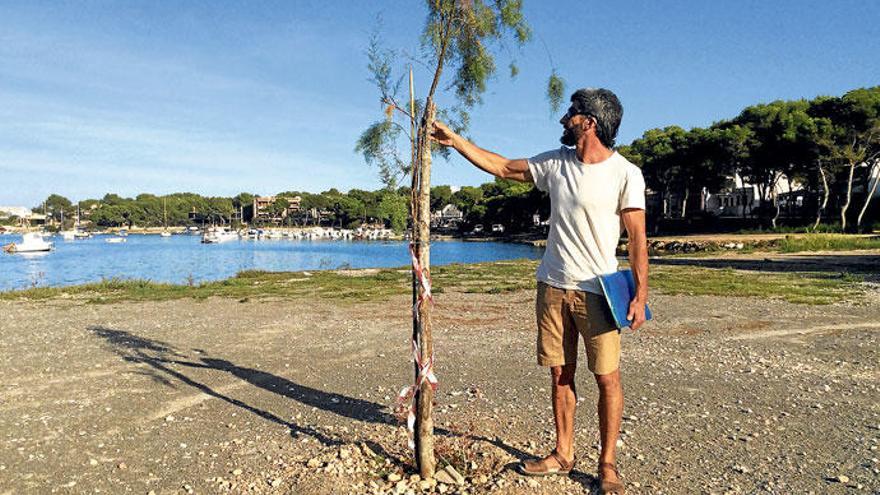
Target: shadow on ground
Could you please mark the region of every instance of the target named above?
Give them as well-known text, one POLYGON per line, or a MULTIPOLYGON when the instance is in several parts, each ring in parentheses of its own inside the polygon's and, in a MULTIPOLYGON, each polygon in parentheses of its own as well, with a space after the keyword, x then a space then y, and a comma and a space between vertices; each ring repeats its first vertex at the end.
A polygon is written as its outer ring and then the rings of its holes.
MULTIPOLYGON (((343 441, 327 435, 315 428, 288 421, 272 413, 253 406, 243 401, 223 394, 169 366, 176 365, 226 372, 253 385, 319 409, 352 419, 367 422, 394 425, 399 423, 393 416, 384 412, 379 404, 307 387, 264 371, 237 366, 226 360, 207 357, 191 360, 167 343, 138 336, 126 331, 99 326, 90 326, 88 330, 109 344, 113 352, 128 362, 145 364, 151 367, 147 375, 165 385, 173 386, 175 380, 192 387, 208 395, 250 412, 262 418, 288 428, 294 438, 304 435, 310 436, 325 446, 342 445, 343 441)), ((390 454, 381 446, 371 441, 364 441, 371 449, 389 459, 401 461, 398 457, 390 454)))
MULTIPOLYGON (((315 408, 357 421, 395 426, 400 424, 396 417, 386 412, 384 406, 368 401, 304 386, 265 371, 239 366, 227 360, 204 356, 193 359, 167 343, 142 337, 126 331, 102 326, 89 326, 88 331, 105 341, 114 353, 127 362, 147 365, 146 375, 164 385, 174 387, 176 381, 289 429, 292 437, 296 438, 303 434, 312 437, 325 446, 337 446, 347 442, 326 434, 318 429, 286 420, 270 412, 224 394, 171 367, 180 366, 197 369, 213 370, 229 374, 252 385, 315 408)), ((488 443, 522 461, 534 457, 498 438, 490 438, 469 432, 459 432, 441 428, 435 428, 436 435, 488 443)), ((410 471, 413 467, 406 453, 402 456, 389 453, 384 447, 371 440, 354 440, 366 444, 377 453, 410 471)), ((597 484, 595 476, 574 470, 570 476, 592 494, 597 484)), ((515 470, 517 463, 512 463, 504 467, 515 470)), ((194 350, 202 355, 207 353, 202 350, 194 350)))

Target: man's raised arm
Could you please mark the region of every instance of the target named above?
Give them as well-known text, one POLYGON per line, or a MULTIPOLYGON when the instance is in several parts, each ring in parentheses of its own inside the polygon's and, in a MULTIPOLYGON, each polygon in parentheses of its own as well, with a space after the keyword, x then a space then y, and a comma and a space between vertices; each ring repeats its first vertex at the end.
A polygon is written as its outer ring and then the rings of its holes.
POLYGON ((452 147, 477 167, 497 177, 524 182, 534 182, 526 159, 508 159, 502 156, 479 147, 451 130, 441 122, 435 121, 431 134, 431 138, 443 145, 452 147))

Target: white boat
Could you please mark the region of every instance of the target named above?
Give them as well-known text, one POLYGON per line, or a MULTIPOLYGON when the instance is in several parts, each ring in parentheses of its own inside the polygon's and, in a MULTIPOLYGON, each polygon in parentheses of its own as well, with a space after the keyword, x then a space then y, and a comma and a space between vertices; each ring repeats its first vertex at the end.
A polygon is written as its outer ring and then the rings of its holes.
POLYGON ((60 234, 65 241, 71 241, 75 239, 76 237, 76 232, 74 231, 62 231, 60 234))
POLYGON ((26 233, 22 235, 22 241, 17 244, 14 242, 2 247, 8 253, 20 253, 43 252, 51 251, 54 247, 53 243, 45 241, 40 233, 26 233))
POLYGON ((216 227, 207 231, 202 237, 201 242, 207 244, 216 243, 220 243, 239 239, 239 234, 236 232, 224 227, 216 227))
POLYGON ((166 231, 162 231, 160 234, 161 237, 166 237, 164 238, 171 237, 172 234, 170 232, 166 231))
POLYGON ((123 237, 110 237, 105 239, 106 244, 107 243, 125 243, 127 238, 123 237))
POLYGON ((74 231, 74 237, 80 239, 84 239, 92 237, 92 234, 88 232, 79 230, 75 230, 77 231, 74 231))

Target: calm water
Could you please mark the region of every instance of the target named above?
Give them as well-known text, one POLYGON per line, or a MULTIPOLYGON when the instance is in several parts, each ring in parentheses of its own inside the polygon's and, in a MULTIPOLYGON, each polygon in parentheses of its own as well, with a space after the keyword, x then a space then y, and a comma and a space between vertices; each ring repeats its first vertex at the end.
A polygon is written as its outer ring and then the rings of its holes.
MULTIPOLYGON (((288 271, 330 269, 342 267, 360 268, 404 266, 410 264, 406 242, 352 241, 300 241, 292 240, 234 241, 218 244, 200 244, 200 236, 176 235, 166 239, 155 235, 130 235, 124 244, 106 244, 104 235, 85 240, 65 241, 60 237, 47 238, 55 243, 55 250, 49 253, 11 255, 0 252, 0 290, 20 289, 35 286, 60 286, 99 281, 103 278, 136 278, 162 282, 185 283, 190 277, 196 282, 228 278, 241 270, 254 269, 273 271, 288 271)), ((431 264, 466 263, 521 258, 538 259, 544 250, 525 245, 487 242, 444 241, 431 243, 431 264)), ((21 240, 19 236, 0 236, 0 245, 21 240)))

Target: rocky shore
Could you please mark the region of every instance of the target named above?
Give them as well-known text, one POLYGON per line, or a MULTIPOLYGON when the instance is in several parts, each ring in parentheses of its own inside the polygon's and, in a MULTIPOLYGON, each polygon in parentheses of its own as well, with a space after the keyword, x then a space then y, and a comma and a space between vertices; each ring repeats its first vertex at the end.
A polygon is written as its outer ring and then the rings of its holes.
MULTIPOLYGON (((437 449, 440 467, 453 466, 432 480, 421 480, 412 468, 405 429, 393 412, 397 392, 411 380, 408 297, 371 302, 192 299, 95 305, 68 300, 0 303, 0 493, 393 493, 524 494, 589 493, 595 489, 596 438, 595 389, 591 378, 581 370, 576 452, 580 461, 572 477, 525 479, 511 469, 519 460, 549 452, 553 441, 547 371, 534 365, 533 293, 472 294, 448 291, 437 295, 435 334, 440 384, 436 405, 437 449)), ((618 463, 632 493, 865 493, 880 491, 880 365, 880 301, 857 305, 808 306, 761 299, 653 295, 655 318, 642 332, 624 334, 623 373, 627 400, 618 463)))

